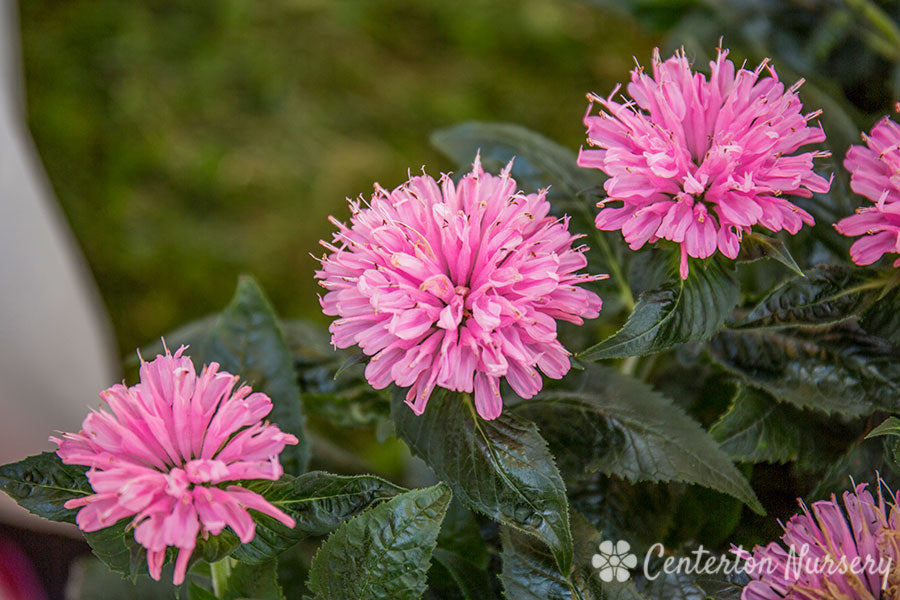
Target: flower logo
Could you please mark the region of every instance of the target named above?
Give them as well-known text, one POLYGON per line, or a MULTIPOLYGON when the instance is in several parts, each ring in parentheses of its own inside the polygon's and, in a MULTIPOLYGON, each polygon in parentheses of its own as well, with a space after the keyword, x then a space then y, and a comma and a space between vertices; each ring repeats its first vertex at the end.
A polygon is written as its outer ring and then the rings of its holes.
POLYGON ((605 539, 599 546, 599 554, 594 554, 592 558, 592 566, 599 571, 600 580, 608 583, 614 580, 623 583, 629 580, 630 576, 629 569, 637 567, 637 558, 631 551, 630 544, 622 539, 614 543, 605 539))

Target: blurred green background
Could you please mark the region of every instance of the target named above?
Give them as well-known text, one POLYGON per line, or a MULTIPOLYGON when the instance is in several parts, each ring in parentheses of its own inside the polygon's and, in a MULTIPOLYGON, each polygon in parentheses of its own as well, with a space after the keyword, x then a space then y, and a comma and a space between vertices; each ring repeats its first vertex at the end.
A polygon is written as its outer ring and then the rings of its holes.
MULTIPOLYGON (((660 45, 664 56, 681 45, 701 68, 722 38, 738 64, 745 58, 752 67, 768 55, 785 81, 807 78, 800 95, 810 110, 824 108, 822 119, 836 159, 822 171, 835 173, 837 189, 847 184, 839 166, 844 149, 900 98, 900 0, 338 0, 301 0, 127 3, 116 0, 30 0, 20 4, 29 125, 55 191, 94 272, 124 355, 184 322, 218 310, 228 302, 240 272, 258 277, 283 317, 325 321, 318 308, 313 274, 319 238, 331 238, 327 216, 348 217, 345 198, 370 193, 374 181, 393 188, 424 165, 433 176, 454 166, 428 145, 430 132, 466 120, 506 121, 525 125, 575 150, 582 142, 586 92, 608 93, 616 83, 626 81, 635 57, 648 65, 652 47, 660 45)), ((855 208, 839 202, 823 206, 825 226, 855 208)))
POLYGON ((656 40, 625 12, 566 0, 460 0, 449 2, 401 0, 308 0, 127 3, 116 0, 30 0, 20 5, 30 128, 55 191, 98 282, 124 355, 184 322, 219 309, 228 302, 240 272, 256 275, 283 316, 321 319, 313 276, 319 238, 330 238, 329 214, 346 219, 346 197, 370 193, 374 180, 391 188, 425 165, 434 176, 453 167, 427 144, 430 131, 472 118, 522 123, 572 148, 582 144, 586 91, 605 93, 626 77, 636 55, 646 61, 656 40))

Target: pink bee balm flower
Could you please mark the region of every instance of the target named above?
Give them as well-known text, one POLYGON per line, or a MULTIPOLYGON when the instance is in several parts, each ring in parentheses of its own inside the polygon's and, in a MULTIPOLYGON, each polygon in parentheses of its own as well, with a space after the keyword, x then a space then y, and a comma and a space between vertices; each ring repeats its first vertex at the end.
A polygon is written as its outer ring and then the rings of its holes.
MULTIPOLYGON (((854 145, 849 148, 844 163, 845 168, 851 173, 851 190, 874 202, 874 206, 860 207, 854 215, 842 219, 835 227, 841 233, 848 236, 861 236, 850 248, 851 259, 857 264, 868 265, 878 260, 886 253, 900 253, 900 126, 885 116, 872 130, 870 135, 862 134, 867 146, 854 145)), ((900 266, 900 257, 894 263, 895 267, 900 266)))
POLYGON ((825 135, 821 127, 807 124, 822 111, 804 115, 797 92, 802 80, 786 90, 766 59, 753 71, 735 68, 726 50, 719 50, 708 80, 703 74, 693 72, 682 50, 662 63, 658 50, 654 52, 651 77, 639 66, 633 69, 627 89, 632 99, 614 100, 618 86, 608 98, 588 95, 591 104, 585 119, 589 144, 599 149, 581 149, 578 161, 580 166, 600 169, 610 177, 604 185, 608 198, 601 202, 595 225, 602 230, 621 230, 632 250, 663 238, 681 244, 681 278, 688 277, 688 256, 706 258, 718 251, 733 260, 738 255, 741 236, 757 223, 775 232, 784 229, 794 234, 805 224, 815 224, 812 216, 784 198, 788 195, 810 197, 813 192, 827 192, 831 183, 813 172, 813 159, 830 155, 826 152, 795 153, 803 145, 824 141, 825 135), (600 104, 600 113, 592 117, 593 103, 600 104), (771 77, 760 77, 765 70, 771 77))
POLYGON ((85 418, 82 431, 49 438, 59 446, 57 453, 64 463, 91 467, 87 475, 95 494, 66 502, 66 508, 81 508, 76 517, 79 528, 87 533, 102 529, 133 515, 134 539, 147 550, 149 573, 158 581, 167 546, 179 547, 173 583, 181 585, 198 536, 218 535, 228 525, 245 544, 255 536, 255 523, 246 509, 257 510, 293 528, 294 520, 256 493, 236 485, 221 485, 230 481, 250 479, 278 480, 283 472, 277 457, 287 445, 298 444, 297 438, 262 420, 272 409, 271 399, 247 386, 236 387, 238 376, 218 371, 218 363, 211 363, 198 377, 182 346, 173 356, 168 351, 151 362, 141 362, 139 383, 129 388, 119 383, 99 394, 112 412, 97 409, 85 418))
POLYGON ((365 373, 370 385, 380 390, 392 382, 410 388, 405 400, 416 414, 422 414, 435 386, 472 394, 480 417, 493 420, 503 411, 499 383, 504 376, 516 394, 529 399, 543 387, 537 368, 549 377, 559 379, 570 369, 569 354, 557 339, 557 318, 581 325, 583 318, 596 318, 601 307, 600 297, 578 285, 605 277, 577 273, 587 265, 583 247, 573 248, 571 243, 580 237, 568 233, 568 220, 549 217, 545 190, 535 194, 518 193, 515 180, 510 177, 511 162, 498 177, 484 172, 477 157, 472 170, 456 184, 445 174, 439 182, 427 175, 417 176, 390 192, 377 185, 370 203, 363 209, 358 201, 351 202, 351 227, 330 219, 337 228, 333 244, 321 242, 329 251, 316 275, 328 292, 321 301, 324 313, 340 317, 331 326, 332 342, 341 349, 357 344, 372 358, 365 373))
POLYGON ((900 596, 900 515, 897 509, 898 498, 892 494, 886 503, 879 486, 878 503, 863 484, 843 494, 843 509, 835 497, 814 503, 811 511, 801 500, 802 514, 793 515, 786 526, 781 545, 773 542, 764 547, 756 546, 751 554, 735 547, 735 553, 748 560, 744 568, 751 580, 742 593, 742 600, 897 600, 900 596))

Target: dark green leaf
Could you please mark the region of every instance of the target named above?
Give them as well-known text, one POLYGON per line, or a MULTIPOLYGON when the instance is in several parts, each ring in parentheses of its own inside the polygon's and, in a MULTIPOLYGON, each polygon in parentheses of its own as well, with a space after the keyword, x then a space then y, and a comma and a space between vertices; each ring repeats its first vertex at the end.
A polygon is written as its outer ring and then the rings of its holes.
POLYGON ((738 328, 781 327, 798 326, 817 326, 835 323, 859 314, 875 301, 881 293, 885 282, 877 271, 857 267, 822 265, 809 270, 806 277, 799 277, 788 281, 773 291, 765 298, 745 317, 731 326, 738 328))
POLYGON ((430 138, 433 146, 460 165, 470 165, 479 151, 486 170, 496 172, 503 168, 511 159, 515 158, 512 175, 527 192, 550 186, 550 197, 574 198, 583 192, 600 186, 604 180, 598 171, 577 167, 576 155, 573 151, 554 142, 537 133, 516 124, 480 122, 467 122, 434 132, 430 138))
POLYGON ((509 600, 576 600, 578 596, 567 576, 560 573, 552 554, 546 546, 536 538, 522 534, 510 528, 503 528, 502 533, 503 549, 503 571, 502 576, 505 597, 509 600))
POLYGON ((740 600, 743 590, 749 579, 745 574, 741 573, 727 577, 724 575, 706 575, 696 577, 694 582, 706 595, 710 600, 740 600))
POLYGON ((563 575, 558 569, 552 555, 547 547, 537 539, 522 534, 510 528, 502 528, 501 533, 503 548, 503 565, 501 578, 503 582, 505 595, 508 600, 641 600, 631 581, 623 583, 602 583, 592 564, 592 556, 598 551, 602 537, 579 513, 573 513, 572 522, 576 551, 573 571, 568 575, 563 575))
POLYGON ((140 363, 139 356, 149 359, 165 352, 166 347, 171 348, 177 348, 184 344, 191 349, 186 353, 190 355, 201 348, 209 332, 219 319, 220 314, 214 313, 186 323, 167 333, 160 339, 142 346, 139 353, 132 353, 127 355, 124 360, 125 365, 131 367, 138 367, 140 363))
POLYGON ((439 547, 457 554, 482 569, 487 567, 489 558, 486 544, 481 534, 479 524, 471 510, 457 498, 454 498, 450 505, 441 530, 438 540, 439 547))
MULTIPOLYGON (((146 551, 134 538, 134 530, 131 526, 133 519, 129 517, 121 520, 113 526, 93 532, 85 533, 85 538, 96 556, 112 570, 134 580, 140 575, 147 574, 146 551)), ((229 528, 217 536, 213 536, 206 540, 199 539, 191 557, 192 564, 199 560, 215 562, 229 555, 241 543, 229 528)), ((178 552, 177 548, 169 547, 166 554, 165 564, 175 561, 178 552)))
POLYGON ((200 586, 191 580, 188 584, 188 600, 218 600, 212 592, 200 586))
POLYGON ((84 467, 65 465, 55 452, 45 452, 14 463, 0 466, 0 488, 24 508, 37 515, 53 521, 60 521, 74 523, 78 509, 67 509, 63 506, 66 501, 93 494, 93 491, 86 477, 84 467))
POLYGON ((735 460, 746 462, 764 462, 783 463, 798 460, 806 464, 820 463, 837 457, 839 449, 834 448, 834 441, 846 439, 847 432, 839 425, 819 414, 799 409, 789 404, 780 403, 764 392, 743 386, 733 400, 730 408, 710 430, 710 434, 719 442, 722 449, 735 460))
POLYGON ((364 363, 359 361, 359 356, 348 351, 336 350, 330 343, 330 335, 326 329, 303 321, 284 321, 281 325, 297 371, 306 415, 321 418, 338 427, 381 427, 390 422, 389 415, 390 406, 389 395, 370 386, 364 376, 364 363))
POLYGON ((740 251, 736 260, 740 262, 754 262, 758 260, 771 258, 781 263, 798 275, 802 277, 804 273, 782 241, 758 232, 743 235, 740 251))
POLYGON ((122 520, 113 526, 93 532, 85 533, 85 538, 96 556, 111 570, 130 578, 132 581, 136 581, 137 576, 148 573, 146 562, 146 550, 135 541, 133 535, 133 530, 128 528, 133 519, 127 518, 122 520))
POLYGON ((892 416, 873 429, 866 437, 866 439, 881 436, 891 436, 900 437, 900 419, 892 416))
POLYGON ((490 576, 484 568, 478 566, 460 554, 437 547, 433 552, 434 563, 432 567, 435 576, 429 572, 429 581, 433 582, 432 587, 445 587, 454 584, 463 600, 497 600, 491 590, 490 576))
POLYGON ((645 355, 665 350, 684 342, 705 340, 719 330, 727 317, 738 301, 739 289, 730 273, 714 259, 703 263, 693 261, 687 281, 677 276, 664 286, 642 294, 624 326, 614 335, 576 356, 582 361, 645 355))
MULTIPOLYGON (((731 541, 735 529, 741 524, 744 506, 742 502, 734 498, 728 497, 723 498, 717 491, 699 486, 682 486, 680 490, 675 486, 676 491, 673 495, 677 501, 673 506, 667 507, 673 514, 673 523, 665 540, 690 540, 712 547, 718 547, 731 541)), ((744 472, 748 474, 752 471, 745 467, 744 472)), ((657 538, 654 543, 664 538, 657 538)), ((647 510, 643 506, 640 510, 647 510)))
POLYGON ((709 348, 713 358, 731 372, 742 376, 748 384, 763 389, 781 401, 791 403, 799 407, 852 415, 866 415, 880 409, 892 412, 900 410, 900 365, 894 348, 882 340, 872 337, 849 323, 823 329, 807 330, 800 329, 724 330, 710 341, 709 348))
POLYGON ((451 492, 444 484, 404 493, 348 521, 330 536, 320 548, 312 562, 309 585, 319 600, 417 600, 425 589, 427 571, 440 527, 451 498, 451 492))
POLYGON ((277 562, 273 560, 265 563, 251 565, 247 563, 238 562, 233 566, 227 581, 227 586, 222 596, 222 600, 239 600, 243 599, 260 600, 285 600, 277 579, 277 562))
POLYGON ((680 573, 668 573, 662 572, 656 578, 648 583, 642 591, 643 600, 705 600, 706 594, 696 583, 691 576, 680 573))
POLYGON ((449 483, 458 497, 474 509, 500 522, 539 537, 550 546, 563 572, 569 572, 572 559, 572 541, 568 521, 568 509, 564 484, 544 441, 533 424, 506 411, 495 420, 485 421, 478 416, 468 395, 445 393, 441 390, 433 394, 423 415, 417 417, 403 401, 403 393, 395 394, 392 410, 398 435, 433 469, 438 478, 449 483))
POLYGON ((854 444, 820 476, 815 486, 806 496, 807 502, 829 498, 834 494, 839 494, 843 490, 852 489, 856 484, 867 483, 874 487, 879 477, 892 489, 896 489, 900 484, 900 469, 897 464, 897 459, 891 450, 889 440, 867 440, 854 444))
POLYGON ((888 341, 896 346, 900 346, 900 286, 896 286, 896 282, 892 282, 893 288, 877 301, 863 314, 860 324, 869 333, 888 341))
POLYGON ((277 482, 258 481, 247 485, 248 489, 261 494, 271 503, 295 519, 296 525, 292 530, 273 518, 254 512, 254 517, 257 523, 256 534, 251 542, 241 545, 233 555, 238 560, 253 563, 264 562, 270 560, 305 537, 326 535, 354 516, 373 505, 384 501, 403 491, 403 489, 375 476, 340 476, 322 472, 310 472, 299 477, 285 476, 277 482))
POLYGON ((663 248, 649 247, 636 252, 628 250, 633 254, 627 277, 628 283, 634 297, 640 297, 643 293, 651 291, 665 285, 673 275, 673 265, 669 251, 663 248))
POLYGON ((608 367, 593 366, 565 389, 554 389, 515 406, 512 412, 539 423, 542 431, 566 468, 601 472, 630 480, 681 481, 703 485, 731 495, 746 503, 757 512, 764 511, 746 480, 703 428, 668 399, 643 382, 608 367))
POLYGON ((336 371, 333 377, 334 379, 338 379, 343 374, 354 366, 367 364, 368 358, 362 351, 353 354, 344 360, 344 361, 336 371))
MULTIPOLYGON (((681 520, 676 510, 685 494, 687 485, 670 485, 662 486, 649 482, 632 482, 614 477, 608 477, 600 473, 593 473, 591 477, 567 482, 570 505, 583 515, 609 539, 625 539, 636 548, 648 548, 655 543, 668 538, 674 527, 678 527, 681 520)), ((719 496, 716 501, 721 502, 726 498, 719 496)), ((742 509, 744 504, 737 502, 742 509)), ((698 487, 697 491, 707 489, 698 487)))
POLYGON ((297 474, 305 470, 308 460, 309 444, 304 433, 305 418, 303 413, 296 373, 291 356, 282 336, 274 311, 258 285, 251 277, 241 277, 235 296, 199 347, 191 350, 195 364, 219 362, 223 370, 239 375, 259 392, 267 394, 273 402, 273 409, 268 418, 283 430, 298 437, 300 445, 286 447, 280 458, 286 472, 297 474))

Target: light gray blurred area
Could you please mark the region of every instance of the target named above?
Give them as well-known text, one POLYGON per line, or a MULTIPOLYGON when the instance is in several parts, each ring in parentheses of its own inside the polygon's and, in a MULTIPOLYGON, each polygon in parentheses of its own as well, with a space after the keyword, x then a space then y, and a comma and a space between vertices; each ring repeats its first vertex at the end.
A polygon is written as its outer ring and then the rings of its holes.
MULTIPOLYGON (((0 191, 0 373, 0 465, 55 447, 46 438, 55 431, 78 431, 88 408, 99 404, 98 393, 120 379, 110 324, 90 272, 50 188, 26 125, 16 6, 15 0, 0 0, 0 191)), ((28 515, 0 493, 0 521, 35 529, 60 531, 57 525, 28 515)))

